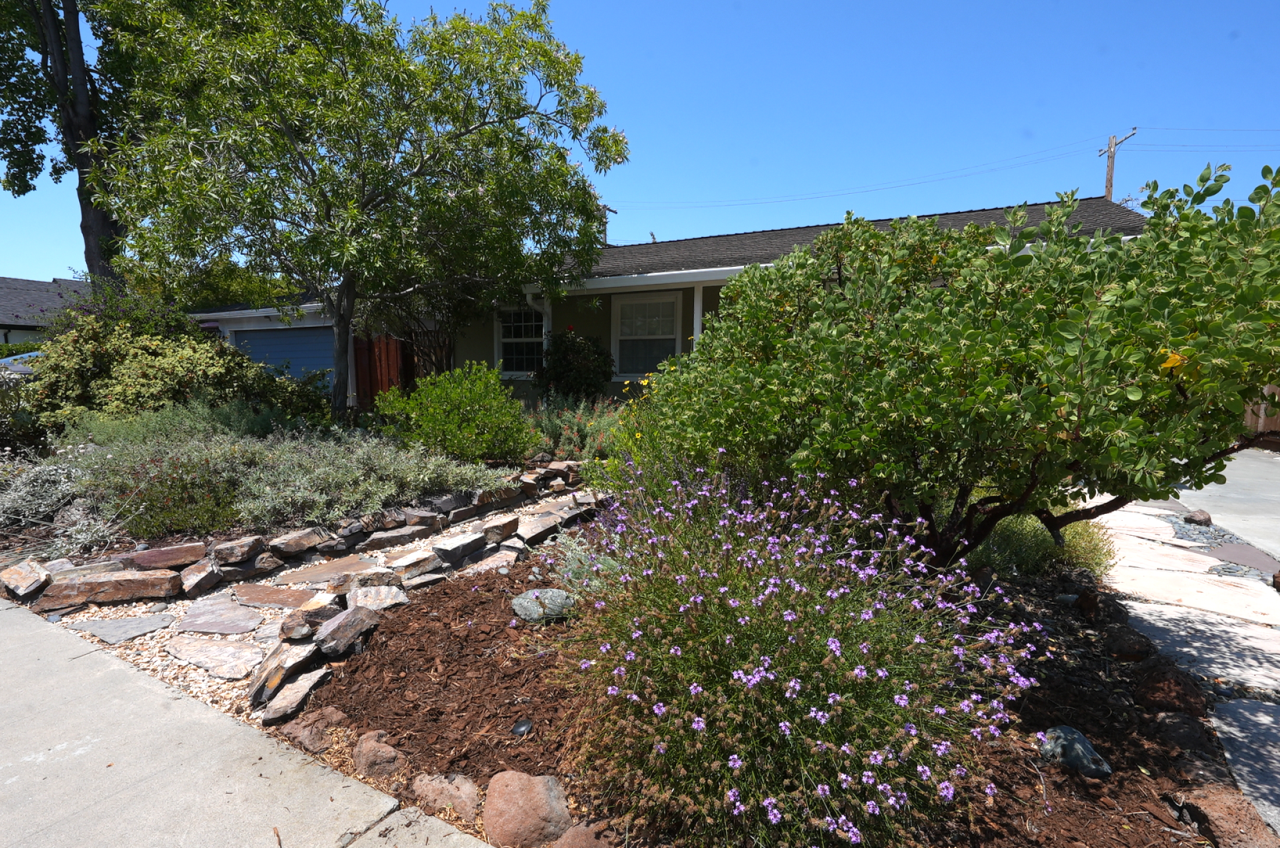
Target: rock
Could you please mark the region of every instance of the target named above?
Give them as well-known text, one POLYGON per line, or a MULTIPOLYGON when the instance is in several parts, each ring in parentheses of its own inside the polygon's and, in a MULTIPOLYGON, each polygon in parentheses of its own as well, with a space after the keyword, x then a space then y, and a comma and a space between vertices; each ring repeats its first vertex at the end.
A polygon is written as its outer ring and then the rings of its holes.
POLYGON ((251 705, 256 706, 271 699, 284 684, 285 680, 290 674, 316 655, 318 648, 312 643, 295 644, 281 641, 267 655, 250 681, 246 693, 251 705))
MULTIPOLYGON (((312 599, 299 607, 299 609, 305 612, 322 611, 330 609, 336 609, 335 605, 338 597, 332 593, 318 592, 312 599)), ((327 617, 320 620, 328 620, 327 617)))
POLYGON ((357 519, 347 519, 338 530, 337 534, 340 538, 367 533, 361 520, 357 519))
POLYGON ((230 635, 252 631, 263 621, 263 616, 256 612, 235 602, 229 595, 223 594, 201 599, 193 603, 175 629, 181 631, 230 635))
POLYGON ((327 656, 337 656, 345 652, 367 632, 377 626, 379 618, 375 611, 361 607, 356 607, 344 611, 328 621, 317 631, 314 641, 327 656))
POLYGON ((486 543, 491 544, 498 544, 515 533, 519 524, 519 517, 515 515, 507 515, 492 519, 485 524, 482 529, 486 543))
POLYGON ((565 481, 560 479, 553 479, 548 485, 549 491, 553 493, 560 493, 565 491, 567 487, 565 481))
POLYGON ((567 480, 570 470, 568 463, 564 461, 552 461, 547 466, 547 470, 559 478, 567 480))
POLYGON ((52 575, 53 582, 65 582, 79 577, 97 574, 125 571, 125 565, 117 560, 107 559, 96 561, 79 566, 61 569, 52 575))
POLYGON ((441 515, 448 515, 454 511, 472 505, 472 500, 469 494, 457 492, 448 495, 431 499, 429 503, 432 510, 441 515))
POLYGON ((373 533, 366 540, 356 547, 357 551, 377 550, 402 546, 429 537, 434 531, 429 527, 422 525, 408 526, 373 533))
POLYGON ((266 542, 263 536, 254 535, 223 543, 214 547, 212 552, 213 558, 218 564, 231 564, 243 562, 257 556, 266 549, 266 542))
POLYGON ((69 624, 67 628, 89 633, 108 644, 118 644, 168 626, 174 621, 174 616, 167 614, 157 614, 136 618, 114 619, 91 619, 69 624))
POLYGON ((533 777, 516 771, 503 771, 494 776, 488 786, 484 810, 485 833, 493 844, 515 848, 538 848, 563 836, 572 825, 565 795, 557 780, 551 776, 533 777))
POLYGON ((173 569, 187 566, 200 560, 205 557, 205 547, 203 543, 196 542, 162 548, 135 551, 127 556, 135 570, 173 569))
POLYGON ((286 724, 280 731, 283 736, 307 752, 314 754, 322 753, 331 747, 331 743, 325 731, 347 720, 347 716, 335 707, 330 706, 303 715, 286 724))
POLYGON ((371 533, 382 528, 382 517, 380 512, 378 513, 365 515, 360 518, 361 529, 366 533, 371 533))
POLYGON ((524 559, 528 556, 528 547, 524 541, 518 537, 513 537, 504 541, 500 546, 500 551, 510 551, 516 555, 517 562, 524 559))
POLYGON ((248 676, 263 659, 262 651, 257 646, 245 643, 184 636, 174 636, 165 644, 165 650, 176 658, 189 662, 208 671, 211 675, 234 681, 248 676))
POLYGON ((60 558, 48 562, 44 564, 45 569, 52 574, 55 574, 75 567, 74 563, 71 559, 65 558, 60 558))
POLYGON ((1162 657, 1155 656, 1138 667, 1142 675, 1134 691, 1135 700, 1153 712, 1182 712, 1198 718, 1207 715, 1207 697, 1190 675, 1162 657))
POLYGON ((476 516, 478 509, 474 506, 468 505, 449 512, 448 516, 450 524, 456 524, 460 522, 468 520, 476 516))
POLYGON ((261 608, 296 609, 312 599, 316 593, 312 591, 257 584, 248 584, 235 587, 234 593, 237 601, 246 606, 261 608))
POLYGON ((429 572, 438 570, 444 566, 444 562, 430 550, 416 550, 395 559, 388 559, 387 566, 403 579, 410 579, 429 572))
POLYGON ((342 610, 335 606, 321 606, 316 608, 291 610, 279 622, 279 628, 280 637, 286 639, 304 639, 309 637, 326 622, 340 614, 342 610))
POLYGON ((611 833, 603 823, 589 825, 584 823, 573 826, 562 836, 552 844, 549 848, 614 848, 617 844, 611 833))
POLYGON ((573 500, 575 504, 585 507, 594 507, 597 502, 596 496, 592 493, 587 491, 580 491, 573 494, 573 500))
POLYGON ((163 570, 145 571, 123 570, 112 572, 86 575, 52 582, 32 607, 34 611, 39 612, 73 606, 85 603, 102 603, 173 597, 179 593, 182 587, 180 575, 176 572, 163 570))
POLYGON ((222 581, 223 577, 221 568, 211 559, 205 558, 185 568, 180 574, 183 590, 188 596, 195 598, 212 588, 222 581))
POLYGON ((1108 763, 1095 750, 1083 734, 1073 728, 1063 725, 1052 728, 1045 732, 1045 739, 1040 746, 1040 752, 1045 758, 1073 769, 1088 777, 1100 779, 1111 776, 1112 770, 1108 763))
POLYGON ((287 616, 276 623, 278 639, 285 640, 301 640, 308 639, 314 634, 314 628, 300 616, 293 618, 287 616))
POLYGON ((383 742, 389 735, 384 731, 370 731, 359 738, 352 752, 353 763, 358 774, 368 778, 385 779, 392 777, 405 766, 405 758, 401 753, 383 742))
POLYGON ((167 602, 160 601, 152 604, 147 608, 147 612, 152 613, 161 613, 168 609, 169 605, 167 602))
POLYGON ((425 587, 437 582, 447 579, 447 575, 437 572, 420 575, 403 581, 402 588, 406 591, 414 590, 425 587))
POLYGON ((385 530, 390 530, 402 527, 408 522, 402 509, 392 507, 383 511, 382 516, 382 528, 385 530))
POLYGON ((562 617, 574 605, 574 599, 565 591, 558 589, 535 589, 526 592, 512 599, 512 609, 520 618, 533 623, 540 623, 546 620, 562 617))
POLYGON ((1136 662, 1146 659, 1155 653, 1155 647, 1149 638, 1128 626, 1120 626, 1113 629, 1109 634, 1105 643, 1105 649, 1110 656, 1122 662, 1136 662))
POLYGON ((1201 836, 1207 839, 1216 848, 1278 848, 1280 842, 1261 817, 1253 804, 1244 796, 1228 786, 1208 785, 1184 793, 1180 791, 1169 800, 1180 803, 1183 813, 1195 823, 1201 836))
POLYGON ((330 538, 328 532, 319 527, 313 527, 285 534, 270 541, 268 545, 271 551, 281 558, 295 555, 315 547, 330 538))
POLYGON ((515 552, 500 548, 498 551, 478 561, 467 569, 467 573, 477 573, 508 568, 516 563, 518 556, 515 552))
POLYGON ((331 670, 327 666, 305 674, 300 675, 281 688, 268 704, 261 718, 263 725, 270 725, 284 721, 296 714, 302 707, 313 690, 323 684, 331 675, 331 670))
POLYGON ((1199 526, 1207 527, 1212 525, 1212 519, 1209 513, 1203 510, 1196 510, 1182 515, 1182 520, 1187 523, 1199 526))
POLYGON ((439 809, 449 807, 464 821, 473 823, 480 808, 479 788, 470 778, 460 774, 454 774, 447 776, 422 774, 414 779, 411 789, 420 806, 439 809))
POLYGON ((344 595, 357 588, 365 588, 377 586, 399 586, 402 581, 401 577, 393 570, 381 566, 377 566, 360 572, 342 574, 326 583, 326 592, 336 595, 344 595))
POLYGON ((441 521, 441 516, 439 513, 427 510, 408 508, 402 510, 405 516, 406 522, 409 526, 422 526, 429 527, 433 532, 439 529, 441 521))
POLYGON ((273 646, 277 642, 281 640, 280 627, 280 621, 271 621, 263 624, 254 630, 253 635, 254 642, 266 643, 273 646))
POLYGON ((539 482, 537 476, 531 475, 522 475, 519 479, 519 485, 523 494, 531 498, 537 498, 539 487, 539 482))
POLYGON ((550 454, 544 451, 532 457, 531 462, 534 463, 551 463, 555 458, 550 454))
POLYGON ((451 564, 455 563, 484 546, 485 538, 483 533, 476 532, 459 535, 442 540, 433 546, 432 550, 443 561, 451 564))
POLYGON ((35 560, 30 560, 0 571, 0 582, 20 599, 33 595, 48 586, 52 580, 51 572, 35 560))
POLYGON ((358 533, 347 537, 340 536, 329 540, 318 545, 316 551, 323 554, 339 553, 354 549, 367 538, 367 534, 362 533, 358 533))
POLYGON ((515 534, 529 546, 538 545, 544 541, 559 530, 562 520, 559 515, 549 512, 522 516, 515 534))
POLYGON ((399 605, 409 603, 409 598, 401 588, 396 586, 373 586, 356 588, 348 592, 347 599, 349 607, 360 607, 377 611, 399 605))
POLYGON ((346 574, 356 573, 380 567, 375 560, 359 555, 351 555, 343 558, 320 563, 300 569, 288 574, 275 578, 276 583, 288 585, 301 583, 314 584, 323 583, 346 574))
POLYGON ((234 565, 221 566, 224 580, 231 582, 245 580, 264 575, 283 567, 284 563, 270 552, 264 552, 250 561, 234 565))

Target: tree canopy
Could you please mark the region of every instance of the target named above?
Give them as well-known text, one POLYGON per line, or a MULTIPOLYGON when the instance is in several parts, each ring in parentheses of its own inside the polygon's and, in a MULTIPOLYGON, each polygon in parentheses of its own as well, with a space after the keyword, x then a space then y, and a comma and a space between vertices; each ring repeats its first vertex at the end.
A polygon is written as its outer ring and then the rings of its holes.
POLYGON ((592 184, 573 150, 600 173, 627 159, 626 137, 600 123, 606 104, 594 89, 579 82, 583 59, 553 37, 544 1, 523 12, 499 3, 483 17, 433 15, 406 29, 369 0, 306 0, 285 4, 253 0, 101 0, 112 16, 132 22, 119 44, 138 70, 126 141, 112 151, 100 176, 110 187, 111 210, 131 227, 125 264, 133 275, 166 275, 206 266, 214 257, 233 257, 252 272, 285 279, 307 295, 322 300, 335 322, 333 411, 345 411, 348 337, 359 301, 369 307, 446 289, 481 307, 516 295, 529 283, 554 293, 590 267, 602 243, 602 212, 592 184))
POLYGON ((1152 189, 1142 206, 1150 215, 1142 235, 1132 239, 1070 226, 1075 194, 1063 194, 1038 227, 1024 227, 1025 212, 1010 214, 1007 226, 945 231, 932 222, 906 218, 885 231, 854 218, 770 267, 752 266, 730 282, 696 349, 655 374, 636 415, 654 422, 636 442, 638 452, 775 478, 801 468, 860 480, 868 506, 901 520, 925 519, 928 544, 944 563, 980 545, 998 522, 1013 514, 1036 514, 1053 534, 1071 522, 1096 517, 1138 499, 1158 499, 1220 480, 1227 458, 1260 437, 1246 430, 1243 414, 1280 375, 1280 178, 1268 167, 1246 206, 1225 200, 1210 213, 1201 208, 1225 186, 1228 176, 1208 169, 1182 191, 1152 189), (1104 493, 1111 498, 1085 508, 1081 503, 1104 493))

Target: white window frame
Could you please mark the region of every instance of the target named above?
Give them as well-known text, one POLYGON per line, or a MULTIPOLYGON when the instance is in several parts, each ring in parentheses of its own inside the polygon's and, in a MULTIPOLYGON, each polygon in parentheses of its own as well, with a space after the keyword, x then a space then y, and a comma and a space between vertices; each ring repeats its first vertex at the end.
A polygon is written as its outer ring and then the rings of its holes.
MULTIPOLYGON (((620 350, 621 309, 623 304, 642 302, 671 302, 675 303, 674 316, 674 356, 683 352, 682 339, 682 320, 683 290, 670 290, 668 291, 621 294, 614 294, 611 299, 612 314, 611 325, 611 350, 616 367, 620 366, 620 350)), ((619 371, 614 376, 619 379, 636 379, 644 377, 644 374, 623 373, 619 371)), ((641 337, 645 338, 666 338, 664 337, 641 337)))
MULTIPOLYGON (((528 380, 532 379, 530 372, 509 370, 505 368, 505 361, 502 355, 502 347, 504 340, 502 336, 502 321, 503 315, 517 312, 531 311, 542 316, 543 324, 543 336, 536 340, 541 344, 545 343, 545 336, 547 329, 547 316, 529 306, 513 306, 500 308, 494 312, 494 363, 503 362, 504 367, 501 373, 502 379, 519 380, 528 380)), ((508 339, 504 341, 533 341, 533 337, 517 339, 508 339)))

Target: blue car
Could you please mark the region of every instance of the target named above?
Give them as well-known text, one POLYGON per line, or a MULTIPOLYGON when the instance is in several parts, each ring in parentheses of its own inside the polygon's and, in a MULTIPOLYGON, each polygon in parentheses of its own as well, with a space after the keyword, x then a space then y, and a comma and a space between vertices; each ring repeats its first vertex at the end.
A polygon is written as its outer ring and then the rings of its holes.
POLYGON ((0 371, 8 371, 10 375, 15 375, 19 377, 25 377, 31 375, 33 371, 26 361, 33 359, 42 355, 40 351, 30 352, 0 359, 0 371))

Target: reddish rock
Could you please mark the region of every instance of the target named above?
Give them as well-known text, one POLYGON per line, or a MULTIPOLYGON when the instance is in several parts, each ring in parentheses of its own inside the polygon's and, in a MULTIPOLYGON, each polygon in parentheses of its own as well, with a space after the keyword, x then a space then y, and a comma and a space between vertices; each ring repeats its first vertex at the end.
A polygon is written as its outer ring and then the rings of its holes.
POLYGON ((88 603, 102 603, 173 597, 182 591, 181 576, 176 572, 164 570, 145 571, 124 570, 112 572, 87 575, 52 583, 44 592, 31 609, 40 612, 88 603))
POLYGON ((205 555, 205 547, 203 543, 196 542, 169 547, 130 552, 126 557, 134 570, 172 569, 186 566, 201 560, 205 555))
POLYGON ((565 795, 557 780, 552 776, 534 777, 516 771, 505 771, 494 776, 489 783, 484 809, 485 833, 493 844, 515 848, 538 848, 563 836, 572 825, 565 795))
POLYGON ((376 779, 386 779, 392 777, 405 766, 405 757, 394 748, 383 742, 389 735, 384 731, 371 731, 361 736, 355 745, 352 755, 354 765, 357 773, 363 776, 376 779))
POLYGON ((492 519, 486 523, 482 529, 487 544, 498 544, 515 533, 519 524, 519 517, 515 515, 507 515, 492 519))
POLYGON ((1207 708, 1207 698, 1193 678, 1170 662, 1157 657, 1157 662, 1149 664, 1134 691, 1135 700, 1153 712, 1180 712, 1197 717, 1205 717, 1207 708))
POLYGON ((247 606, 262 608, 295 609, 301 606, 315 596, 315 592, 260 584, 248 584, 235 587, 234 593, 237 600, 247 606))
POLYGON ((329 706, 319 710, 302 715, 282 727, 280 731, 283 736, 298 746, 312 754, 320 754, 332 747, 326 730, 347 720, 347 716, 335 707, 329 706))
POLYGON ((1206 838, 1217 848, 1278 848, 1280 841, 1267 826, 1252 803, 1238 791, 1222 785, 1208 785, 1174 797, 1174 802, 1180 802, 1184 812, 1195 822, 1201 836, 1206 838))
POLYGON ((1212 519, 1209 513, 1203 510, 1195 510, 1182 516, 1183 521, 1190 524, 1207 527, 1212 525, 1212 519))
POLYGON ((332 673, 331 669, 326 666, 293 678, 281 688, 268 704, 261 717, 262 725, 267 726, 285 721, 300 711, 312 691, 328 680, 332 673))
POLYGON ((271 700, 282 687, 289 674, 300 667, 314 656, 318 649, 314 644, 308 643, 295 644, 279 641, 258 667, 257 671, 249 682, 246 693, 252 706, 271 700))
POLYGON ((428 510, 406 508, 402 510, 404 514, 408 525, 413 526, 427 526, 433 531, 438 530, 440 526, 442 517, 436 512, 428 510))
POLYGON ((283 584, 311 583, 323 583, 349 573, 356 573, 380 567, 376 561, 359 555, 352 555, 302 568, 277 578, 275 582, 283 584))
POLYGON ((265 538, 259 535, 255 535, 220 544, 213 548, 212 554, 215 561, 220 564, 230 564, 243 562, 263 552, 266 547, 265 538))
POLYGON ((220 583, 223 576, 220 567, 211 559, 203 559, 187 567, 180 574, 183 590, 190 597, 197 597, 220 583))
POLYGON ((418 540, 427 538, 435 531, 432 527, 425 525, 413 525, 375 532, 355 548, 359 551, 376 550, 402 546, 418 540))
POLYGON ((562 836, 552 844, 551 848, 613 848, 617 843, 611 832, 602 823, 593 825, 583 824, 576 825, 571 828, 562 836))
POLYGON ((447 776, 422 774, 413 780, 412 791, 420 806, 438 809, 449 807, 466 822, 474 822, 481 805, 478 787, 472 780, 462 774, 454 774, 447 776))
POLYGON ((0 571, 0 580, 17 598, 25 598, 46 587, 52 581, 51 572, 36 561, 27 561, 0 571))
POLYGON ((330 538, 330 534, 322 528, 314 527, 291 532, 270 541, 269 546, 272 552, 281 557, 286 557, 301 553, 322 543, 330 538))

